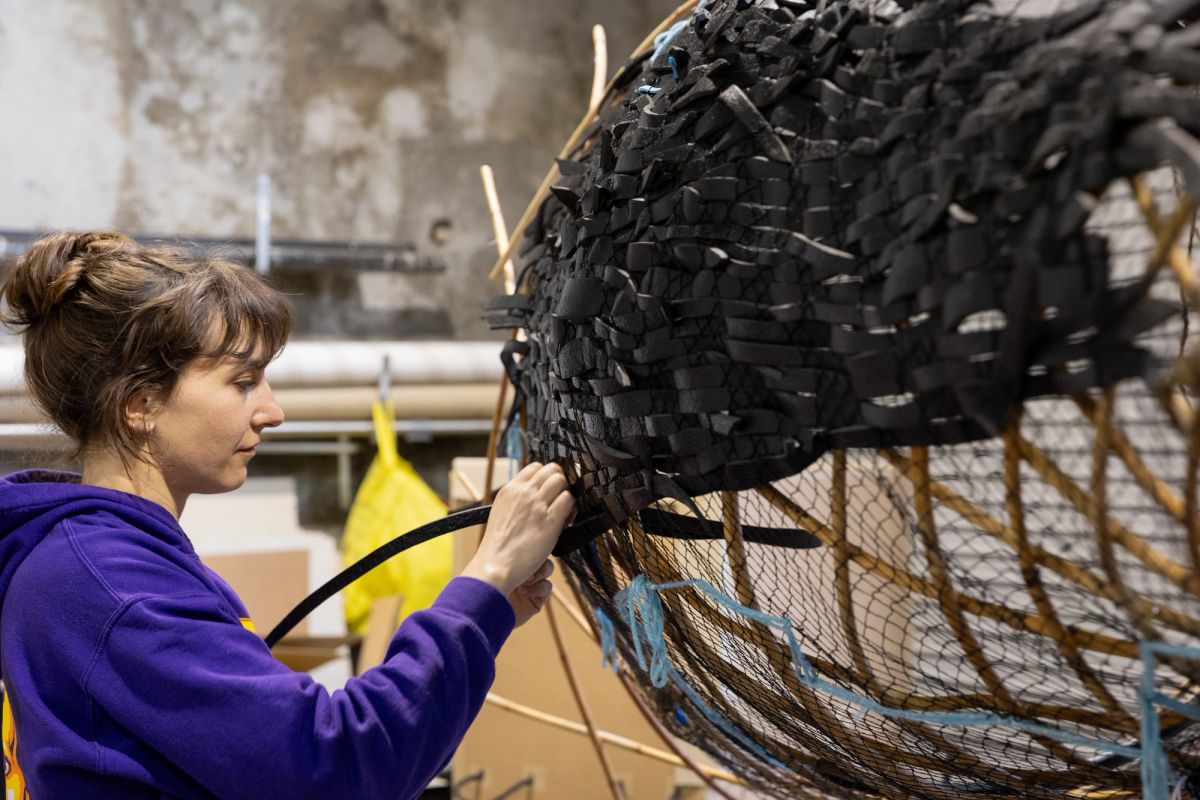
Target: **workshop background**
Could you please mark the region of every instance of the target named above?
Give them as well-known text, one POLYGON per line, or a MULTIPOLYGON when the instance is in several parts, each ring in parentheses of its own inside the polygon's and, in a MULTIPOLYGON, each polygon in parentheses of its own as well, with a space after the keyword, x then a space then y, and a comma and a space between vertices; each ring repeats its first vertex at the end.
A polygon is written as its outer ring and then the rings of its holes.
MULTIPOLYGON (((219 245, 253 259, 260 175, 268 176, 273 281, 290 294, 298 312, 293 341, 501 341, 481 320, 484 301, 502 288, 485 277, 496 257, 478 166, 492 164, 502 207, 513 225, 584 110, 592 79, 592 24, 605 26, 612 71, 675 5, 669 0, 533 0, 516 4, 499 0, 315 0, 299 3, 246 0, 170 3, 130 0, 3 0, 0 4, 0 151, 5 153, 0 204, 1 254, 9 261, 27 240, 52 230, 114 227, 134 235, 219 245)), ((331 456, 272 455, 268 450, 252 465, 255 474, 287 473, 300 479, 301 521, 336 532, 344 514, 336 501, 336 470, 331 456)), ((480 424, 401 437, 401 450, 444 497, 450 456, 484 453, 480 424)), ((24 430, 0 432, 0 467, 28 464, 31 445, 24 430)), ((354 478, 364 473, 371 453, 363 451, 354 458, 354 478)), ((19 345, 19 338, 0 334, 0 347, 19 345)), ((488 359, 498 381, 500 361, 488 359)))
MULTIPOLYGON (((192 497, 181 521, 202 557, 238 588, 264 634, 293 604, 340 568, 347 517, 377 450, 370 405, 383 391, 393 404, 399 453, 441 500, 456 506, 476 500, 502 372, 498 351, 507 333, 489 331, 482 321, 484 302, 504 288, 486 277, 496 258, 496 241, 480 178, 480 164, 494 167, 501 206, 511 228, 587 107, 593 76, 593 24, 605 27, 610 75, 676 4, 671 0, 434 0, 309 0, 297 4, 266 0, 0 0, 0 153, 0 279, 28 244, 50 231, 115 228, 142 239, 222 254, 263 272, 290 297, 297 311, 292 341, 267 374, 289 419, 265 437, 245 487, 229 495, 192 497)), ((431 796, 608 797, 610 791, 586 736, 486 707, 479 725, 431 796)), ((341 603, 327 603, 285 640, 275 655, 333 688, 380 658, 400 601, 371 607, 374 631, 348 631, 341 603)), ((0 329, 0 470, 75 466, 69 442, 32 405, 23 384, 20 336, 0 329)), ((547 628, 532 624, 520 630, 500 660, 497 693, 558 716, 579 720, 547 628)), ((566 636, 601 727, 662 747, 612 674, 600 670, 598 648, 574 624, 566 636)), ((622 749, 610 757, 629 798, 706 797, 690 772, 622 749)), ((455 570, 462 564, 475 531, 455 541, 455 570)), ((498 485, 512 468, 503 460, 495 470, 498 485)))

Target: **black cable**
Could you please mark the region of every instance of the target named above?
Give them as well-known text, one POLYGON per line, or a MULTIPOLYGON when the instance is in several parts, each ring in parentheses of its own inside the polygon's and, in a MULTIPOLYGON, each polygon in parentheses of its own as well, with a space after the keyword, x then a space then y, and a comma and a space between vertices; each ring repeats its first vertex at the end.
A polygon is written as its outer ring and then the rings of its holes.
POLYGON ((265 638, 268 647, 272 647, 314 610, 333 595, 387 560, 405 550, 445 534, 486 522, 491 512, 491 505, 470 507, 430 522, 389 541, 332 578, 308 596, 281 620, 265 638))
MULTIPOLYGON (((440 536, 487 522, 492 506, 473 505, 413 529, 389 541, 333 577, 303 600, 278 623, 265 638, 268 647, 272 647, 315 609, 335 594, 389 559, 408 549, 440 536)), ((724 526, 720 522, 681 515, 659 509, 642 509, 640 516, 647 533, 674 538, 697 539, 721 539, 724 526)), ((564 529, 553 551, 554 555, 563 557, 613 526, 602 506, 591 514, 564 529)), ((820 546, 819 540, 810 532, 796 529, 775 529, 756 526, 743 526, 745 541, 792 548, 808 548, 820 546)))

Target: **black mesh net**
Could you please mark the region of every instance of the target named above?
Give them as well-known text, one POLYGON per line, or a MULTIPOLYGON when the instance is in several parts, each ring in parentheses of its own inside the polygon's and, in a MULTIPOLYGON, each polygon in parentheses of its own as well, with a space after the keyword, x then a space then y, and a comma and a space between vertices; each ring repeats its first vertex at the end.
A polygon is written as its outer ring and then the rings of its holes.
POLYGON ((748 2, 732 0, 692 8, 621 72, 534 217, 519 250, 521 293, 493 302, 493 324, 525 331, 506 348, 527 453, 564 464, 597 538, 572 544, 570 576, 662 721, 763 790, 781 797, 1141 797, 1143 786, 1184 785, 1198 764, 1191 701, 1200 667, 1200 528, 1195 508, 1200 435, 1193 408, 1197 373, 1188 333, 1197 293, 1190 260, 1194 210, 1182 187, 1200 188, 1200 104, 1191 83, 1200 77, 1193 3, 748 2))

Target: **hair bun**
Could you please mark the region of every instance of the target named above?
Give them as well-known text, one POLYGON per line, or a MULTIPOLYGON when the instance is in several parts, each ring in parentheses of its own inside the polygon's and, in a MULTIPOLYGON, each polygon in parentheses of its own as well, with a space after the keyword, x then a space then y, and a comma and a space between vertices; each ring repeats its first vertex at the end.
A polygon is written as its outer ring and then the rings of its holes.
POLYGON ((3 313, 3 320, 7 325, 34 326, 50 315, 82 281, 89 266, 97 256, 114 253, 135 245, 133 240, 115 231, 92 231, 81 233, 62 232, 50 235, 36 241, 17 259, 0 293, 8 308, 3 313))

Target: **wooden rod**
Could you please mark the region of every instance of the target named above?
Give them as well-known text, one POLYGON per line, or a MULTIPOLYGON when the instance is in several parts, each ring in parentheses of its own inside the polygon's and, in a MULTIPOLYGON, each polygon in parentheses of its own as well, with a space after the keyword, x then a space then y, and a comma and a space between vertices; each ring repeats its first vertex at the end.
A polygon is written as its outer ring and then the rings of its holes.
MULTIPOLYGON (((1151 622, 1136 604, 1131 603, 1129 599, 1132 595, 1125 583, 1116 560, 1112 531, 1107 512, 1107 467, 1110 439, 1113 398, 1113 391, 1111 387, 1102 393, 1096 404, 1095 429, 1089 498, 1091 503, 1090 514, 1097 549, 1102 569, 1117 594, 1124 601, 1119 604, 1125 611, 1133 625, 1144 640, 1156 641, 1162 638, 1151 622)), ((1165 661, 1182 674, 1187 675, 1189 665, 1176 658, 1166 658, 1165 661)))
POLYGON ((553 604, 548 604, 544 607, 563 669, 580 712, 609 787, 614 800, 625 800, 624 788, 616 779, 612 766, 598 733, 589 705, 579 684, 561 635, 555 616, 553 604))
MULTIPOLYGON (((811 688, 802 684, 796 676, 790 654, 783 651, 782 644, 763 623, 751 620, 742 623, 723 613, 698 591, 661 594, 667 620, 685 620, 698 616, 706 622, 740 640, 759 648, 792 696, 779 699, 797 701, 807 714, 807 724, 817 726, 836 739, 838 746, 832 746, 821 740, 811 740, 806 729, 795 723, 791 714, 779 714, 774 722, 783 732, 798 740, 824 760, 836 759, 840 747, 857 756, 864 764, 859 768, 846 767, 848 774, 856 780, 865 781, 867 776, 859 771, 863 768, 879 770, 890 777, 894 767, 903 757, 886 743, 854 735, 822 704, 811 688), (688 603, 691 613, 681 606, 688 603)), ((744 728, 748 726, 735 702, 728 700, 728 688, 739 694, 747 678, 727 662, 728 656, 712 651, 704 637, 694 637, 685 643, 725 684, 714 686, 705 670, 695 674, 710 698, 718 703, 717 712, 744 728)), ((683 579, 672 560, 658 555, 659 542, 651 536, 635 535, 632 539, 636 554, 648 578, 657 583, 673 583, 683 579)), ((785 761, 799 763, 812 758, 797 754, 785 761)))
MULTIPOLYGON (((503 253, 508 250, 509 240, 507 229, 497 192, 492 168, 488 164, 479 166, 491 223, 496 242, 498 252, 503 253)), ((510 295, 515 293, 515 271, 511 259, 506 259, 503 264, 504 284, 504 292, 510 295)))
MULTIPOLYGON (((1018 545, 1014 531, 939 481, 931 480, 931 490, 937 500, 983 531, 1005 542, 1016 550, 1018 545)), ((1077 584, 1095 596, 1105 598, 1115 603, 1119 600, 1113 589, 1104 580, 1085 569, 1037 546, 1031 546, 1031 551, 1040 565, 1077 584)), ((1167 607, 1149 603, 1143 598, 1137 597, 1132 600, 1142 605, 1146 612, 1161 623, 1195 635, 1200 635, 1200 620, 1167 607)), ((883 448, 877 452, 901 471, 908 469, 908 459, 891 449, 883 448)))
POLYGON ((1124 723, 1132 729, 1137 723, 1115 699, 1087 662, 1062 624, 1041 579, 1037 558, 1029 544, 1022 499, 1020 470, 1021 460, 1018 440, 1020 435, 1021 413, 1019 408, 1014 413, 1004 433, 1004 480, 1010 527, 1015 536, 1018 560, 1023 579, 1035 607, 1054 632, 1052 638, 1064 660, 1069 664, 1085 687, 1107 712, 1126 718, 1124 723))
MULTIPOLYGON (((506 374, 501 376, 488 439, 483 496, 488 502, 492 501, 495 458, 501 421, 506 404, 509 382, 506 374)), ((503 255, 509 251, 509 239, 502 209, 495 186, 494 176, 490 165, 483 164, 480 168, 481 178, 498 251, 503 255)), ((502 260, 501 265, 504 275, 505 292, 510 295, 516 293, 515 272, 511 260, 505 256, 502 260)), ((522 330, 515 329, 510 334, 510 340, 522 339, 522 330)))
MULTIPOLYGON (((959 601, 963 608, 970 613, 992 619, 1015 629, 1040 635, 1049 635, 1050 629, 1040 616, 1026 613, 960 593, 959 601)), ((848 545, 852 559, 862 567, 907 590, 937 600, 938 594, 934 585, 854 545, 848 545)), ((767 484, 755 488, 766 499, 800 526, 813 533, 827 546, 833 547, 834 537, 829 529, 772 486, 767 484)), ((1136 642, 1078 628, 1067 627, 1079 646, 1085 649, 1131 659, 1141 658, 1136 642)))
MULTIPOLYGON (((1112 517, 1106 517, 1106 528, 1111 531, 1112 538, 1151 570, 1170 581, 1186 592, 1200 597, 1200 577, 1189 568, 1166 555, 1112 517)), ((1079 513, 1090 519, 1093 511, 1093 502, 1090 496, 1059 468, 1049 456, 1026 438, 1020 437, 1019 442, 1022 456, 1039 474, 1045 482, 1054 488, 1075 507, 1079 513)))
POLYGON ((1152 641, 1158 640, 1160 636, 1151 622, 1132 601, 1132 595, 1125 582, 1116 558, 1113 529, 1109 522, 1107 495, 1107 467, 1110 448, 1113 399, 1113 390, 1109 388, 1104 391, 1096 402, 1091 473, 1090 477, 1088 517, 1093 529, 1093 536, 1100 564, 1108 583, 1114 589, 1118 606, 1124 610, 1142 638, 1152 641))
MULTIPOLYGON (((897 726, 932 740, 941 760, 915 756, 892 746, 888 740, 860 734, 856 745, 847 744, 838 736, 839 742, 861 757, 860 746, 864 745, 871 756, 862 758, 864 765, 896 780, 892 767, 897 764, 943 772, 949 763, 962 764, 990 771, 994 769, 936 732, 916 723, 902 724, 896 721, 897 726), (881 766, 880 758, 888 765, 881 766)), ((695 617, 741 641, 759 643, 760 631, 738 623, 701 598, 698 592, 664 594, 661 598, 671 620, 695 617), (686 602, 691 610, 681 607, 686 602)), ((687 640, 687 647, 695 652, 698 662, 707 664, 725 684, 719 688, 711 686, 705 671, 694 675, 714 698, 726 696, 731 688, 735 694, 746 678, 731 668, 724 656, 709 649, 702 637, 687 640)), ((795 753, 785 760, 819 772, 820 763, 839 760, 838 750, 811 738, 811 731, 794 723, 792 714, 777 714, 773 721, 785 734, 805 743, 817 756, 795 753)), ((648 537, 634 537, 634 546, 642 563, 648 565, 647 574, 655 582, 675 582, 683 579, 671 563, 656 559, 650 551, 658 544, 648 537), (652 568, 661 571, 651 576, 652 568)), ((956 697, 925 698, 905 692, 884 689, 878 699, 892 707, 910 709, 931 709, 942 703, 952 703, 956 697)), ((831 662, 810 654, 809 659, 815 669, 839 682, 854 683, 854 675, 831 662)), ((1030 773, 1012 774, 1004 772, 993 775, 997 781, 1013 788, 1027 787, 1030 781, 1040 781, 1044 776, 1030 773)), ((813 713, 810 706, 800 702, 809 715, 801 718, 804 724, 837 734, 839 728, 831 728, 825 714, 813 713)), ((794 698, 802 700, 793 671, 788 671, 783 680, 794 698)), ((893 797, 921 797, 919 792, 900 791, 905 778, 900 778, 893 787, 893 797)), ((730 706, 719 710, 737 724, 745 725, 736 707, 730 706)), ((1064 718, 1071 719, 1077 716, 1075 709, 1066 709, 1064 718)), ((852 773, 848 776, 860 781, 869 780, 865 775, 852 773)), ((990 695, 985 702, 977 703, 977 707, 990 708, 990 695)), ((1089 721, 1098 717, 1094 712, 1083 712, 1089 721)), ((791 699, 780 694, 781 703, 791 699)))
MULTIPOLYGON (((1156 475, 1145 462, 1129 439, 1115 423, 1110 423, 1111 449, 1122 461, 1136 482, 1162 507, 1165 512, 1179 521, 1186 524, 1187 517, 1184 500, 1178 497, 1167 483, 1156 475)), ((1085 395, 1076 395, 1074 400, 1088 420, 1095 424, 1096 408, 1095 402, 1085 395)))
POLYGON ((454 477, 459 483, 467 494, 468 498, 474 503, 481 502, 482 496, 478 489, 462 470, 454 469, 452 473, 454 477))
MULTIPOLYGON (((858 730, 846 728, 842 722, 814 691, 797 679, 790 654, 785 654, 776 638, 767 631, 761 642, 762 650, 784 683, 811 717, 813 722, 866 765, 895 782, 893 788, 919 796, 920 786, 906 770, 896 769, 900 763, 939 771, 945 767, 935 759, 925 759, 910 752, 900 752, 885 741, 878 739, 873 740, 858 730)), ((953 747, 953 756, 969 764, 975 759, 969 753, 953 747)), ((996 781, 1018 783, 1015 777, 1001 773, 996 776, 996 781)), ((833 534, 826 528, 827 535, 833 534)), ((761 626, 752 622, 753 627, 761 626)), ((950 743, 942 740, 942 744, 950 743)))
POLYGON ((736 594, 740 603, 751 608, 757 608, 753 584, 748 572, 747 558, 738 505, 738 496, 736 491, 721 491, 720 495, 722 507, 723 533, 736 594))
POLYGON ((856 671, 863 683, 873 687, 873 675, 858 634, 849 575, 850 550, 847 546, 847 490, 846 486, 847 458, 845 450, 836 450, 833 454, 831 497, 831 530, 835 539, 834 551, 835 567, 835 587, 843 633, 856 671))
POLYGON ((592 30, 593 50, 593 78, 589 101, 589 109, 592 114, 596 113, 604 97, 607 74, 607 44, 604 26, 595 23, 592 30))
POLYGON ((1187 254, 1174 244, 1188 220, 1195 215, 1196 208, 1193 202, 1185 196, 1180 198, 1178 206, 1164 224, 1160 218, 1149 187, 1139 175, 1129 179, 1134 198, 1148 226, 1155 234, 1156 242, 1147 265, 1146 273, 1152 275, 1157 273, 1165 261, 1173 272, 1187 302, 1194 308, 1200 308, 1200 286, 1197 282, 1193 266, 1187 254))
MULTIPOLYGON (((500 274, 505 261, 511 258, 513 250, 540 205, 553 181, 558 175, 557 162, 545 176, 513 230, 509 243, 489 272, 489 278, 493 280, 500 274)), ((698 0, 686 0, 656 28, 647 37, 631 54, 631 58, 648 48, 658 34, 664 31, 680 18, 691 12, 698 0)), ((560 151, 558 159, 568 158, 595 117, 594 108, 590 107, 578 124, 560 151)), ((605 87, 604 96, 614 87, 616 75, 605 87)))
POLYGON ((1185 496, 1184 523, 1187 533, 1189 554, 1193 570, 1200 573, 1200 516, 1198 516, 1197 481, 1200 471, 1200 424, 1194 418, 1188 432, 1188 444, 1185 477, 1185 496))
POLYGON ((568 601, 560 590, 556 587, 552 589, 551 598, 553 602, 557 602, 567 613, 582 631, 594 642, 598 642, 596 634, 583 612, 572 603, 568 601))
POLYGON ((914 505, 917 511, 917 527, 925 549, 925 559, 937 590, 937 601, 947 625, 961 646, 963 653, 990 692, 996 696, 996 705, 1004 712, 1013 712, 1013 698, 989 661, 962 613, 962 605, 959 601, 959 591, 954 587, 937 535, 937 526, 934 520, 934 498, 929 485, 929 447, 912 447, 908 477, 912 484, 914 505))
MULTIPOLYGON (((736 595, 740 603, 749 608, 758 609, 752 580, 749 573, 736 491, 721 491, 720 495, 722 510, 723 532, 736 595)), ((778 640, 768 631, 762 629, 758 623, 752 621, 751 626, 758 631, 757 642, 772 664, 797 696, 801 703, 812 715, 829 717, 824 728, 830 723, 837 724, 836 720, 826 713, 809 689, 794 680, 790 655, 784 654, 778 640)), ((853 739, 852 731, 840 729, 840 725, 831 734, 840 740, 846 738, 853 739)))
POLYGON ((500 380, 497 396, 497 402, 493 414, 492 423, 488 440, 484 482, 484 496, 490 503, 493 498, 494 472, 500 425, 507 398, 508 382, 507 375, 500 380))
MULTIPOLYGON (((882 685, 875 677, 866 656, 858 632, 849 572, 850 554, 847 535, 847 455, 845 450, 835 450, 832 455, 830 528, 836 540, 834 549, 835 569, 835 588, 842 628, 856 673, 861 684, 870 693, 893 707, 906 708, 912 695, 905 691, 895 691, 893 687, 882 685)), ((972 762, 957 744, 947 739, 943 732, 922 723, 904 721, 897 723, 912 735, 921 737, 932 743, 934 747, 967 763, 972 762)))
MULTIPOLYGON (((682 749, 676 739, 650 709, 623 666, 618 666, 617 675, 628 696, 647 722, 674 756, 704 782, 709 789, 725 800, 735 799, 715 782, 718 779, 741 785, 744 783, 731 773, 700 764, 682 749)), ((576 612, 575 605, 584 606, 582 599, 573 582, 568 581, 576 603, 570 603, 556 591, 552 596, 563 606, 580 615, 575 620, 586 628, 589 635, 594 641, 598 641, 599 637, 592 620, 587 618, 580 612, 576 612)))
MULTIPOLYGON (((872 758, 877 752, 870 749, 859 749, 866 741, 855 736, 855 731, 842 726, 840 721, 823 707, 819 698, 809 688, 795 679, 791 655, 784 653, 781 645, 769 630, 760 630, 760 646, 774 667, 806 710, 821 722, 821 727, 846 746, 867 764, 901 784, 905 783, 905 777, 894 774, 891 766, 874 763, 872 758)), ((741 605, 759 610, 748 569, 745 546, 738 507, 738 494, 734 491, 722 491, 720 495, 722 504, 723 533, 726 543, 736 594, 741 605)), ((755 628, 761 627, 756 623, 752 623, 755 628)))
MULTIPOLYGON (((485 698, 488 703, 512 713, 574 733, 588 736, 588 730, 585 725, 526 706, 489 692, 485 698)), ((596 733, 603 742, 659 761, 681 767, 687 767, 685 760, 676 755, 611 732, 601 730, 596 733)), ((733 774, 723 769, 696 764, 696 770, 701 771, 709 777, 741 785, 742 781, 733 774)))
MULTIPOLYGON (((911 461, 909 475, 912 484, 919 531, 924 546, 927 564, 936 587, 939 606, 950 630, 958 641, 966 658, 989 691, 994 695, 996 708, 1002 713, 1011 714, 1016 712, 1016 704, 1013 697, 988 658, 964 614, 964 608, 941 550, 932 501, 928 447, 912 447, 910 453, 911 461)), ((1044 735, 1028 734, 1032 739, 1057 758, 1069 764, 1081 765, 1080 759, 1064 745, 1044 735)), ((1048 629, 1054 627, 1047 622, 1048 629)))

